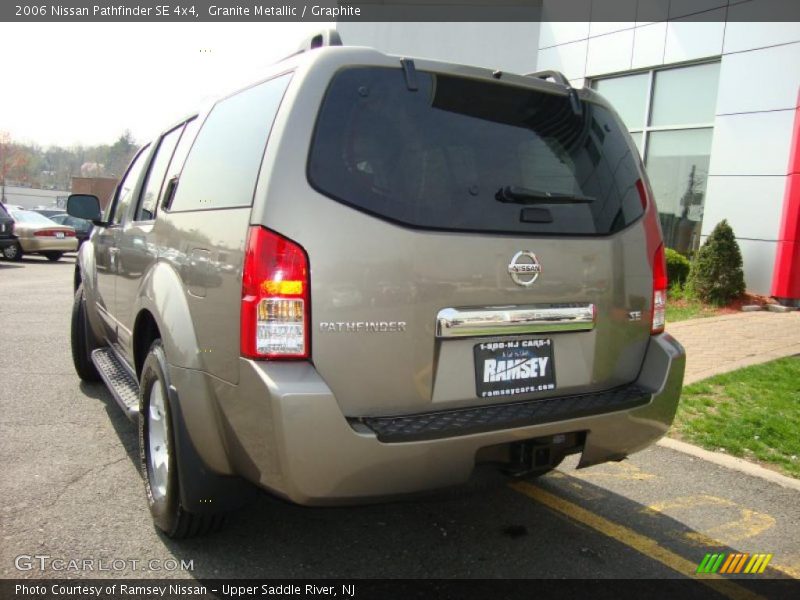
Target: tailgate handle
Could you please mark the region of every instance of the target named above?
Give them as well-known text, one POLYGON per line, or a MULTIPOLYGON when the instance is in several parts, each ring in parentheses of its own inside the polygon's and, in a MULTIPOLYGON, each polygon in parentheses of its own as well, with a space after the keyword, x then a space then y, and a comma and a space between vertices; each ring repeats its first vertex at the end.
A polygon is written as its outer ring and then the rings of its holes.
POLYGON ((462 309, 446 308, 439 311, 436 324, 436 337, 441 338, 489 336, 576 331, 586 331, 594 329, 596 312, 594 304, 569 304, 559 305, 507 306, 462 309))

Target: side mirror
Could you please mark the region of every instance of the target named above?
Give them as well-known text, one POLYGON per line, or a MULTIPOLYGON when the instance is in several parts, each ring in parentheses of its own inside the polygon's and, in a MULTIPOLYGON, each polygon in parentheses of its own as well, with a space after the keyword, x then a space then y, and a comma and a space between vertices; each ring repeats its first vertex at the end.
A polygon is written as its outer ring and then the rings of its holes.
POLYGON ((72 216, 94 222, 101 221, 102 218, 99 200, 97 196, 88 194, 73 194, 68 197, 67 204, 67 213, 72 216))

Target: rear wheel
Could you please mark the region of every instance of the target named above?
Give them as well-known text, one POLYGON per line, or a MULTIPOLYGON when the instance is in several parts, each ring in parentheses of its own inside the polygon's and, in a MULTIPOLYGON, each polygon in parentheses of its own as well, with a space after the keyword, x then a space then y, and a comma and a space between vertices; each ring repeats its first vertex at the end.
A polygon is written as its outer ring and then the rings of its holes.
POLYGON ((19 243, 15 243, 3 249, 3 256, 8 260, 20 261, 24 253, 23 252, 19 243))
POLYGON ((77 374, 83 381, 91 383, 97 382, 101 379, 91 359, 91 352, 98 347, 88 326, 84 294, 82 285, 79 285, 74 298, 71 320, 71 346, 73 362, 77 374))
POLYGON ((59 260, 63 256, 63 252, 55 251, 50 251, 52 252, 47 252, 43 253, 48 260, 54 262, 59 260))
POLYGON ((169 383, 166 358, 160 339, 153 341, 143 366, 140 381, 140 397, 139 436, 140 458, 149 508, 155 525, 171 538, 180 539, 205 534, 220 528, 224 515, 193 514, 185 510, 181 504, 179 471, 181 466, 176 453, 175 436, 168 395, 169 383))

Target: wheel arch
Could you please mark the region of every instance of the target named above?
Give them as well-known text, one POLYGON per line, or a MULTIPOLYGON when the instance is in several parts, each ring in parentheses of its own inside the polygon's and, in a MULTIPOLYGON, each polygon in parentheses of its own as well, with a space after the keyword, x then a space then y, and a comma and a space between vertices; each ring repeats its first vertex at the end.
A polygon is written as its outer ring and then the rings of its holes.
POLYGON ((160 338, 167 363, 166 371, 171 383, 168 390, 170 409, 174 420, 173 431, 181 462, 180 485, 183 505, 192 512, 210 512, 240 504, 241 484, 237 478, 231 476, 234 472, 227 455, 218 416, 216 395, 204 376, 205 371, 183 284, 177 272, 168 264, 160 262, 154 265, 146 275, 136 301, 132 340, 132 352, 137 377, 141 376, 141 372, 153 341, 160 338), (213 504, 208 504, 213 497, 213 504))

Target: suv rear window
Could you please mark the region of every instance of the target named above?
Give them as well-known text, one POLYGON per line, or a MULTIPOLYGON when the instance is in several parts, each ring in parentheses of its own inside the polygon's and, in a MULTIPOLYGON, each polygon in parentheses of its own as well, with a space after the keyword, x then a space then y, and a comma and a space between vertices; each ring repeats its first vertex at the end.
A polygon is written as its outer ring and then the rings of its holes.
POLYGON ((626 227, 643 213, 636 185, 639 172, 635 147, 611 111, 591 102, 581 102, 582 108, 576 115, 568 97, 521 87, 420 71, 416 75, 418 91, 409 90, 402 69, 361 67, 342 70, 331 81, 319 114, 308 166, 309 183, 318 191, 355 208, 412 227, 461 231, 582 235, 606 235, 626 227))

